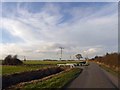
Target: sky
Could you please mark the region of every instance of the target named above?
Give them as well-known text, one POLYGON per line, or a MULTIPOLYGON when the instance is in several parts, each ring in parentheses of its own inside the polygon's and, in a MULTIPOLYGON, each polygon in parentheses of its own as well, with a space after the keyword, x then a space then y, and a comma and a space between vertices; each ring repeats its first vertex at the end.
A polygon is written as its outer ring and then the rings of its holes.
POLYGON ((17 54, 19 58, 23 59, 24 55, 28 59, 32 60, 53 59, 59 59, 60 57, 60 48, 58 47, 64 47, 63 52, 63 59, 70 59, 70 57, 75 58, 74 56, 79 53, 84 57, 89 57, 89 58, 93 57, 97 55, 103 55, 107 52, 117 52, 118 50, 118 3, 116 2, 2 2, 0 5, 2 8, 0 11, 1 15, 0 16, 1 21, 2 19, 2 24, 0 24, 0 30, 2 33, 2 39, 0 42, 1 49, 0 58, 2 59, 8 55, 8 54, 15 55, 17 54))

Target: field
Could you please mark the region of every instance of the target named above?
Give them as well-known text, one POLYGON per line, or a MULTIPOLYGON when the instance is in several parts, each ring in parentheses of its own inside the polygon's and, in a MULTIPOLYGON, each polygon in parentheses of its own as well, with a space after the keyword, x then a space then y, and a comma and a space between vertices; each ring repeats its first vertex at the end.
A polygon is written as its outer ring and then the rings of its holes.
POLYGON ((30 60, 29 61, 25 61, 24 64, 26 65, 13 66, 7 65, 3 65, 2 68, 2 75, 4 75, 8 74, 6 75, 11 74, 18 73, 28 71, 36 70, 45 68, 50 67, 57 66, 57 64, 71 63, 79 62, 77 61, 40 61, 34 60, 36 61, 30 60))
POLYGON ((57 67, 58 67, 57 64, 74 63, 78 63, 80 61, 42 61, 32 60, 28 60, 23 62, 25 64, 21 65, 1 65, 2 67, 2 75, 4 79, 4 88, 6 88, 12 85, 15 85, 25 81, 25 82, 29 82, 28 83, 32 81, 36 80, 38 81, 35 85, 34 83, 24 85, 22 88, 62 88, 64 86, 78 75, 82 70, 83 69, 77 68, 71 69, 67 67, 65 67, 60 71, 56 71, 59 69, 55 69, 57 67), (46 80, 45 80, 41 83, 40 81, 39 83, 39 79, 44 78, 51 76, 51 75, 55 76, 50 78, 46 80), (10 84, 6 84, 9 82, 6 82, 7 78, 11 80, 12 80, 14 81, 10 84), (15 81, 15 78, 17 78, 17 81, 15 81), (54 69, 55 70, 52 70, 53 67, 54 69), (70 70, 68 71, 65 70, 70 70), (42 77, 39 76, 41 75, 42 77), (26 77, 25 79, 23 78, 26 77), (33 73, 35 74, 32 74, 33 73))
POLYGON ((73 63, 80 62, 78 60, 74 61, 69 61, 71 60, 67 61, 68 60, 64 61, 44 61, 40 60, 42 61, 38 60, 33 60, 35 61, 31 60, 27 60, 29 61, 25 61, 24 64, 48 64, 52 65, 61 64, 69 63, 73 63))
POLYGON ((2 66, 2 75, 5 75, 17 73, 28 71, 31 71, 45 68, 50 67, 52 66, 47 66, 49 65, 45 66, 39 66, 41 65, 37 66, 39 65, 33 65, 35 66, 31 65, 27 66, 29 65, 23 65, 19 66, 2 66))

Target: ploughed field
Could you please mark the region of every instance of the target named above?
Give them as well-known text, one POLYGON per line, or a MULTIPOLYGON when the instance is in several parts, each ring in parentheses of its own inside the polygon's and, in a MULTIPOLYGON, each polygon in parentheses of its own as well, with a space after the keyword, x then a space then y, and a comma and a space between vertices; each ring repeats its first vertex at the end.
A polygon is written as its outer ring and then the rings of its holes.
POLYGON ((62 67, 58 67, 57 64, 74 63, 80 62, 78 61, 36 61, 38 60, 34 61, 28 60, 30 61, 25 61, 23 65, 11 66, 13 65, 2 65, 2 85, 4 89, 9 88, 9 89, 14 88, 15 90, 16 86, 18 88, 61 88, 63 87, 77 76, 82 70, 83 69, 77 68, 62 67), (37 84, 34 84, 35 83, 37 84))

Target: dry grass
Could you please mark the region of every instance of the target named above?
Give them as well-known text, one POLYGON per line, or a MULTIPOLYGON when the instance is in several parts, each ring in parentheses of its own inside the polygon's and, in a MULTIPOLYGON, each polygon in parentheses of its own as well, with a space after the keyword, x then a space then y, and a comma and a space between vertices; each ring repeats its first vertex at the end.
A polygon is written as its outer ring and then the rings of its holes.
POLYGON ((107 67, 112 69, 113 70, 117 72, 120 72, 120 63, 119 58, 120 54, 116 53, 113 53, 105 55, 103 57, 99 57, 96 59, 94 60, 101 64, 107 67))

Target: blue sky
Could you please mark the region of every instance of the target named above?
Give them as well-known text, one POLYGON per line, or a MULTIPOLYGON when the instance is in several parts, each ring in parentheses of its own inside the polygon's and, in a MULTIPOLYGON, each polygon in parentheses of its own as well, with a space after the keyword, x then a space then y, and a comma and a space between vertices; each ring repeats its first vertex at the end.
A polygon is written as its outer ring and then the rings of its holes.
POLYGON ((61 46, 65 48, 64 50, 64 54, 63 58, 65 59, 69 59, 70 55, 74 57, 75 54, 80 53, 85 57, 86 55, 90 57, 94 57, 96 55, 102 55, 106 53, 107 52, 114 52, 118 50, 117 45, 118 47, 117 40, 118 36, 117 35, 118 31, 117 29, 118 25, 117 21, 118 15, 117 17, 118 11, 117 2, 84 2, 57 2, 55 3, 49 2, 4 2, 2 4, 2 15, 0 18, 2 18, 2 25, 0 26, 0 30, 2 30, 2 42, 0 42, 0 44, 2 47, 2 51, 3 53, 1 58, 4 58, 6 55, 11 54, 18 54, 21 59, 24 55, 25 56, 29 59, 46 59, 44 58, 58 59, 60 56, 60 52, 59 47, 61 46))

